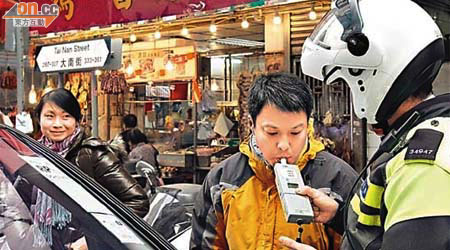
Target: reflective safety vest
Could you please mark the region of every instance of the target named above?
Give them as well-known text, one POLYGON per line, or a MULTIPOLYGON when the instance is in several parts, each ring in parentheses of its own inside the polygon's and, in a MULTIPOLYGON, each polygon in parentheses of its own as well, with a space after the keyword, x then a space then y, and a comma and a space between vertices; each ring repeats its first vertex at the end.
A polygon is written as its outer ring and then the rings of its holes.
POLYGON ((348 213, 347 235, 341 249, 380 249, 384 233, 397 223, 418 218, 437 216, 450 216, 450 167, 450 117, 436 117, 421 122, 406 134, 404 147, 394 155, 387 153, 381 156, 372 164, 370 173, 361 185, 359 191, 353 196, 348 213))

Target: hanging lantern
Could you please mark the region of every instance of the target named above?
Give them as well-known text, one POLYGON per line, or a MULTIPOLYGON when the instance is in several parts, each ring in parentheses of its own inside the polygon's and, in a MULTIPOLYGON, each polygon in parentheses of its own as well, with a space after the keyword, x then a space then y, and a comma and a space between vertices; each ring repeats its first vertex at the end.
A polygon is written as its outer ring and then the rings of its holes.
POLYGON ((30 89, 28 100, 30 104, 36 104, 37 102, 37 94, 34 87, 34 84, 31 85, 31 91, 30 89))

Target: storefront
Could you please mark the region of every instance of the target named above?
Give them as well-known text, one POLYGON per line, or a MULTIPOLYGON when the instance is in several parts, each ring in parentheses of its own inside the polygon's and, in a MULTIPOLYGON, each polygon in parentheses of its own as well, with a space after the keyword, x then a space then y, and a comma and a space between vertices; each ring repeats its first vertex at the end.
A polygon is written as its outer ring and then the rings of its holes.
POLYGON ((144 6, 138 1, 123 1, 112 4, 108 1, 105 13, 88 14, 94 19, 87 21, 80 9, 90 12, 97 9, 98 2, 90 2, 89 6, 69 5, 61 6, 62 14, 48 30, 38 28, 32 31, 31 47, 104 38, 120 38, 123 42, 121 54, 122 63, 119 70, 104 70, 96 72, 97 81, 92 81, 93 74, 82 71, 41 76, 47 82, 39 87, 55 85, 69 89, 76 95, 85 111, 86 124, 92 126, 92 95, 98 97, 98 136, 108 141, 122 130, 121 118, 127 114, 136 114, 139 127, 160 151, 159 162, 165 168, 163 174, 177 182, 188 181, 200 182, 205 173, 218 162, 237 150, 237 146, 249 133, 246 96, 251 83, 261 72, 288 71, 291 67, 292 42, 294 32, 292 15, 306 18, 304 39, 328 8, 329 4, 318 2, 294 2, 234 1, 226 4, 216 1, 181 4, 167 2, 166 9, 149 9, 148 4, 144 6), (92 82, 98 82, 95 88, 87 85, 92 82), (316 11, 315 18, 310 17, 312 11, 316 11))

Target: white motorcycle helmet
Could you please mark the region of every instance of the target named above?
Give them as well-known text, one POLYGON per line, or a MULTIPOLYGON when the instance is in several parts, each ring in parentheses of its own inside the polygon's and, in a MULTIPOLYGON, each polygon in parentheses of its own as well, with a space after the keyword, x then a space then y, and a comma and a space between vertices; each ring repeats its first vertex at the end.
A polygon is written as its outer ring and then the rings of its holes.
POLYGON ((303 73, 329 84, 338 80, 344 80, 350 87, 352 93, 355 113, 360 118, 366 118, 368 123, 373 124, 377 123, 386 124, 387 119, 394 113, 401 103, 424 84, 430 84, 435 79, 444 58, 445 50, 441 32, 435 22, 421 7, 409 0, 337 0, 328 14, 324 17, 304 44, 301 59, 301 65, 303 73))

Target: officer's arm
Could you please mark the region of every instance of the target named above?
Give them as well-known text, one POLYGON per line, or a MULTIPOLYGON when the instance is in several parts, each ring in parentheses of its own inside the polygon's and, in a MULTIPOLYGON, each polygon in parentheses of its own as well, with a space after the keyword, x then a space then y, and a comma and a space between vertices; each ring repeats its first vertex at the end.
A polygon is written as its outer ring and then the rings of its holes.
POLYGON ((405 249, 428 250, 445 250, 450 249, 450 216, 440 216, 436 217, 419 218, 405 221, 394 225, 385 232, 383 239, 382 250, 396 250, 405 249))
POLYGON ((382 246, 382 250, 405 249, 432 250, 445 250, 450 249, 450 198, 450 189, 448 185, 450 182, 450 174, 442 164, 427 162, 414 161, 407 162, 399 168, 395 168, 395 172, 389 180, 384 199, 385 201, 387 214, 385 224, 385 231, 382 246))

